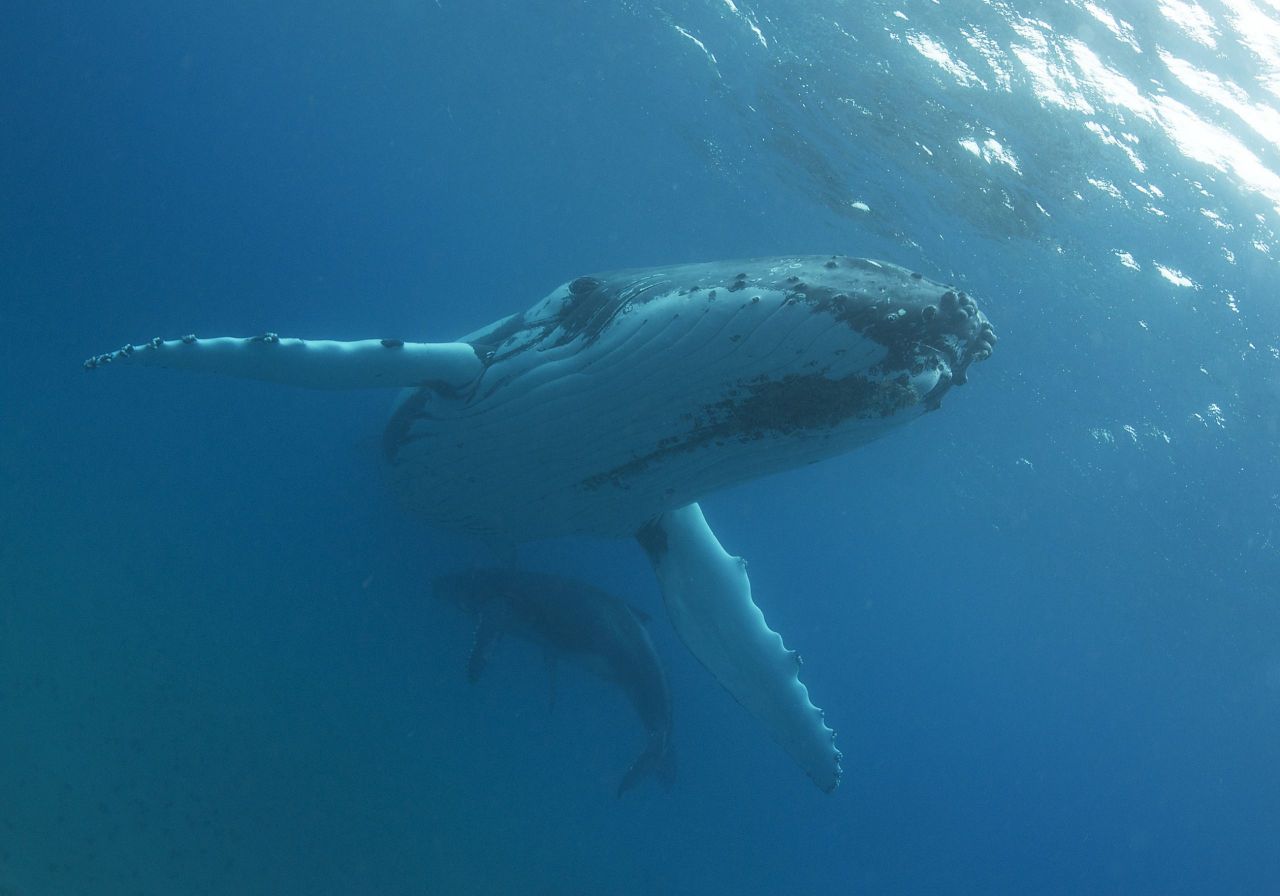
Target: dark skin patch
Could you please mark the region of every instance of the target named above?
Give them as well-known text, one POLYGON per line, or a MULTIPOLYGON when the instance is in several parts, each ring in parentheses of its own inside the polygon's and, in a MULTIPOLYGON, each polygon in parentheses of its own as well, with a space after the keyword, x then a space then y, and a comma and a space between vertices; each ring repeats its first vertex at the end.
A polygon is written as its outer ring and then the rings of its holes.
POLYGON ((748 386, 745 399, 726 398, 714 408, 724 420, 717 426, 727 436, 737 435, 758 438, 771 434, 784 434, 831 429, 850 419, 890 416, 914 403, 917 395, 907 385, 897 383, 873 382, 861 376, 853 375, 840 380, 832 380, 820 374, 793 375, 778 380, 759 382, 748 386))
POLYGON ((654 519, 642 526, 636 534, 637 540, 648 556, 652 564, 657 565, 667 553, 668 543, 667 533, 660 524, 658 519, 654 519))
POLYGON ((664 438, 653 451, 609 471, 589 477, 583 484, 590 490, 610 484, 621 485, 624 478, 644 471, 669 457, 694 451, 708 445, 721 445, 731 442, 746 443, 784 436, 821 435, 852 419, 886 418, 916 403, 919 397, 906 382, 875 382, 857 374, 833 381, 820 373, 790 375, 778 380, 759 380, 744 384, 736 394, 703 408, 692 416, 693 429, 684 435, 664 438))
POLYGON ((633 278, 621 277, 606 279, 582 276, 570 284, 569 294, 551 327, 558 327, 561 331, 554 344, 558 346, 583 338, 584 346, 596 341, 618 315, 625 312, 629 306, 640 305, 654 298, 671 293, 679 285, 670 278, 653 276, 638 284, 633 278))
POLYGON ((515 316, 476 336, 471 344, 478 357, 486 366, 501 356, 504 360, 522 352, 564 345, 582 337, 585 346, 598 339, 612 321, 630 305, 644 302, 673 288, 673 281, 656 277, 639 288, 632 279, 618 278, 611 280, 585 276, 573 280, 557 314, 543 321, 531 322, 527 313, 515 316), (516 350, 502 352, 502 347, 511 337, 528 330, 539 330, 535 337, 527 340, 516 350), (547 338, 558 329, 560 333, 552 343, 547 338))
POLYGON ((514 315, 507 319, 499 322, 475 337, 474 341, 470 343, 478 358, 486 364, 494 353, 506 340, 529 327, 525 313, 514 315))
POLYGON ((591 293, 598 289, 601 285, 601 281, 592 277, 579 277, 570 283, 569 288, 570 293, 575 296, 586 295, 591 293))

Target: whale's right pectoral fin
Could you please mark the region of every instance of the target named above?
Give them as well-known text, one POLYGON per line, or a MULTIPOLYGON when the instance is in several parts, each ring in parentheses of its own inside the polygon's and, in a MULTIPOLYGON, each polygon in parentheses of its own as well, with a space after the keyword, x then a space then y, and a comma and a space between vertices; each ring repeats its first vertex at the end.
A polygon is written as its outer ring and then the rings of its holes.
POLYGON ((194 370, 320 389, 396 388, 432 385, 458 391, 475 380, 484 368, 473 347, 465 343, 418 343, 392 339, 346 341, 297 339, 269 333, 260 336, 200 338, 190 335, 170 340, 155 339, 140 345, 127 345, 114 351, 87 359, 83 364, 88 370, 114 364, 194 370))
POLYGON ((707 524, 697 503, 663 514, 642 528, 636 537, 648 554, 658 576, 672 624, 689 649, 739 703, 752 712, 820 788, 829 793, 839 784, 841 755, 834 742, 834 733, 824 722, 822 711, 810 702, 806 688, 798 678, 799 661, 796 653, 786 649, 780 636, 770 628, 753 600, 744 561, 726 553, 707 524))

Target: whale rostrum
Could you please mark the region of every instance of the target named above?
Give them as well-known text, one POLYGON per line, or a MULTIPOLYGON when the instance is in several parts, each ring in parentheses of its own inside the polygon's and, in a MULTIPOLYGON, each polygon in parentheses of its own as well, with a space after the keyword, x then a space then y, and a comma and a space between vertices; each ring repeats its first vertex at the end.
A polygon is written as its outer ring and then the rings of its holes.
POLYGON ((971 364, 989 357, 997 339, 986 317, 967 294, 887 262, 836 256, 791 256, 615 272, 572 279, 531 308, 450 342, 304 340, 277 336, 159 339, 90 358, 85 367, 140 365, 205 371, 318 388, 401 388, 382 438, 392 486, 404 503, 443 527, 510 544, 563 535, 637 536, 657 573, 673 626, 692 652, 825 791, 837 786, 840 756, 831 733, 798 678, 796 656, 767 625, 752 596, 744 564, 724 551, 696 502, 719 489, 844 453, 939 407, 951 387, 965 382, 971 364))

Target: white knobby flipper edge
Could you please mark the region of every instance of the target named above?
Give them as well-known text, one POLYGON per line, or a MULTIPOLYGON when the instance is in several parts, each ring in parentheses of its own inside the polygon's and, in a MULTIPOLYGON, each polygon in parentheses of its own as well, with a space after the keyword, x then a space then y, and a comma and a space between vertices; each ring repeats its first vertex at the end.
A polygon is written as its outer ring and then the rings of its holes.
POLYGON ((743 707, 754 715, 822 790, 829 793, 839 784, 841 752, 834 745, 834 732, 825 724, 822 711, 809 700, 808 691, 798 676, 799 658, 769 626, 753 599, 744 561, 725 552, 696 503, 664 514, 643 528, 638 536, 656 571, 672 624, 689 649, 743 707))
POLYGON ((435 384, 457 389, 475 380, 484 366, 467 343, 414 343, 391 339, 346 341, 297 339, 269 333, 252 338, 228 337, 200 338, 190 335, 171 340, 154 339, 141 345, 130 345, 86 360, 84 366, 91 369, 114 363, 201 371, 320 389, 398 388, 435 384))

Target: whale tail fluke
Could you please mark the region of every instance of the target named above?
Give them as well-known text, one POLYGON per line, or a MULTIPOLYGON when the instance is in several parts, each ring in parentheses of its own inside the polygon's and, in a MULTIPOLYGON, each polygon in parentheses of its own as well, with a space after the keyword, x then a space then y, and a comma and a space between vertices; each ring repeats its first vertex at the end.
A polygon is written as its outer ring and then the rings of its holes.
POLYGON ((619 783, 616 794, 619 798, 646 775, 652 774, 656 776, 665 789, 670 789, 674 784, 676 777, 676 768, 674 754, 671 748, 669 737, 663 732, 656 731, 651 733, 645 749, 629 768, 619 783))

